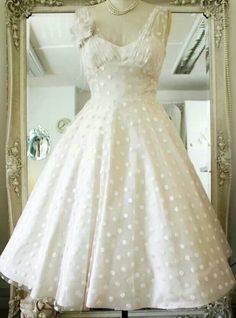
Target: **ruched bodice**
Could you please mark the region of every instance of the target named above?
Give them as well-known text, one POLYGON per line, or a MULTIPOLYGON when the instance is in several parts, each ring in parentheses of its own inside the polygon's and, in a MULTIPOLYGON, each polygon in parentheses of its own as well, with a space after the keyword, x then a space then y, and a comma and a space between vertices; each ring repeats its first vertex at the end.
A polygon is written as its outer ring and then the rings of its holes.
POLYGON ((156 82, 149 74, 143 73, 142 69, 135 66, 131 66, 127 67, 119 63, 114 63, 110 62, 109 64, 102 65, 96 73, 89 80, 89 84, 92 98, 109 100, 109 102, 122 100, 126 99, 134 101, 139 98, 145 98, 145 96, 150 95, 149 97, 155 97, 156 93, 156 82))
POLYGON ((81 6, 76 10, 75 17, 76 17, 73 25, 71 31, 75 45, 79 48, 82 66, 90 87, 92 96, 101 96, 105 97, 107 93, 117 98, 126 95, 130 95, 134 96, 141 93, 151 92, 155 94, 154 90, 157 84, 166 50, 166 45, 168 34, 168 27, 169 11, 166 7, 156 6, 152 10, 140 31, 136 40, 123 46, 119 46, 105 39, 98 34, 96 26, 87 6, 81 6), (115 73, 115 79, 109 78, 115 73))

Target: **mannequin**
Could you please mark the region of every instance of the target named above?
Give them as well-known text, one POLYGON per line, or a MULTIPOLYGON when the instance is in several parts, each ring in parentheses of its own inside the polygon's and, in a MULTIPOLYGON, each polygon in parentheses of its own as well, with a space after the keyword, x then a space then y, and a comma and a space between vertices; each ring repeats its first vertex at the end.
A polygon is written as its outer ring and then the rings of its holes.
MULTIPOLYGON (((140 0, 136 6, 132 10, 125 14, 119 15, 111 14, 106 6, 106 2, 99 4, 94 5, 90 7, 90 14, 92 18, 95 22, 97 28, 96 33, 100 35, 107 40, 112 43, 118 46, 124 46, 136 40, 138 36, 140 29, 141 31, 150 14, 156 5, 144 2, 140 0), (111 26, 115 25, 115 31, 111 26)), ((121 11, 126 9, 134 0, 111 0, 112 4, 121 11)), ((123 318, 128 318, 128 310, 121 310, 122 315, 120 316, 123 318)), ((168 35, 171 29, 171 15, 169 15, 168 20, 168 35)))
MULTIPOLYGON (((90 13, 92 17, 95 22, 97 28, 96 33, 100 35, 107 40, 118 46, 123 46, 137 39, 138 33, 142 28, 148 17, 156 5, 157 4, 151 4, 140 0, 136 6, 132 10, 125 14, 121 15, 115 15, 110 13, 106 6, 106 1, 89 7, 90 13), (111 26, 116 26, 112 29, 111 26)), ((134 0, 111 0, 112 4, 119 9, 122 10, 126 9, 134 0)), ((171 26, 171 15, 169 15, 168 24, 168 32, 170 32, 171 26)))
MULTIPOLYGON (((106 2, 94 5, 89 7, 91 16, 97 28, 96 33, 101 36, 101 37, 118 46, 124 46, 136 40, 138 36, 140 29, 141 31, 150 14, 153 10, 156 4, 152 4, 139 0, 137 5, 133 9, 127 13, 120 15, 111 14, 106 6, 106 2), (115 28, 111 28, 111 26, 115 26, 115 28)), ((112 4, 121 11, 126 9, 134 0, 111 0, 112 4)), ((128 310, 121 310, 121 318, 128 318, 128 310)), ((171 15, 169 15, 168 20, 168 35, 171 29, 171 15)))

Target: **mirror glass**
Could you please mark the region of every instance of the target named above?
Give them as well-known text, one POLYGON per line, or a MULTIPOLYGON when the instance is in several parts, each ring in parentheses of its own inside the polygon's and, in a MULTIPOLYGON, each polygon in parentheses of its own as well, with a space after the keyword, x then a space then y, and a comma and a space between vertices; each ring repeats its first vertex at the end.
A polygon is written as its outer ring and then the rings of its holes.
POLYGON ((45 158, 48 154, 50 150, 50 137, 48 133, 39 125, 38 128, 31 129, 28 136, 27 137, 27 156, 34 160, 41 160, 45 158))
MULTIPOLYGON (((74 19, 74 13, 34 13, 27 20, 27 129, 28 151, 28 193, 29 195, 42 169, 49 157, 51 151, 61 136, 90 97, 89 88, 80 66, 78 50, 73 46, 70 28, 74 19)), ((159 99, 176 128, 185 146, 187 152, 204 187, 207 194, 211 200, 211 125, 209 69, 208 20, 202 13, 172 13, 172 27, 167 46, 167 51, 158 86, 157 94, 159 99)))

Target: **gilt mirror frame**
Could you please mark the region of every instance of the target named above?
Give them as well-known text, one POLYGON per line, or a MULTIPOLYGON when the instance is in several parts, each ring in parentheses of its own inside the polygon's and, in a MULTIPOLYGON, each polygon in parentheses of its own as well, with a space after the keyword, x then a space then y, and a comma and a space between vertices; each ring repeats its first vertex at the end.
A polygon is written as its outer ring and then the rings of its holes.
MULTIPOLYGON (((93 5, 104 0, 53 0, 6 0, 7 46, 7 127, 6 152, 6 172, 10 234, 11 234, 27 200, 27 138, 27 116, 26 83, 27 79, 26 68, 26 19, 36 12, 69 12, 73 13, 79 4, 93 5)), ((212 187, 211 200, 224 231, 228 236, 228 219, 230 194, 232 174, 232 165, 231 161, 232 107, 230 89, 228 50, 228 20, 229 0, 148 0, 167 7, 173 12, 203 12, 209 19, 210 81, 211 109, 211 162, 212 170, 211 181, 212 187)), ((47 299, 32 303, 21 300, 27 295, 22 291, 12 286, 9 304, 9 317, 19 317, 21 311, 24 317, 33 317, 27 315, 31 308, 37 318, 42 314, 51 315, 53 308, 52 303, 47 299)), ((217 302, 206 308, 212 312, 230 311, 230 304, 228 298, 224 298, 221 302, 217 302)), ((109 316, 120 317, 117 312, 109 316)), ((68 317, 79 317, 74 314, 69 314, 68 317)), ((176 316, 177 312, 166 310, 176 316)), ((60 316, 66 317, 66 313, 60 316)), ((196 312, 194 317, 198 317, 196 312)), ((186 315, 190 316, 189 311, 186 315)))

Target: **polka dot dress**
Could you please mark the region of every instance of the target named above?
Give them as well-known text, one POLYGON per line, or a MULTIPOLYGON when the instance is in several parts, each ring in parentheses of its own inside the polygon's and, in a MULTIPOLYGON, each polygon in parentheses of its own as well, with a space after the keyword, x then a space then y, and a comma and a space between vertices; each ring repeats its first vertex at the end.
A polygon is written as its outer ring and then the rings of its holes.
POLYGON ((175 128, 165 111, 156 99, 156 86, 165 54, 169 11, 159 6, 154 7, 136 41, 120 47, 100 36, 86 6, 80 6, 76 12, 76 18, 71 30, 82 61, 91 91, 91 97, 55 146, 29 197, 11 237, 0 258, 0 275, 9 282, 29 291, 31 298, 52 297, 56 309, 60 311, 69 310, 85 311, 91 308, 107 308, 119 310, 132 310, 144 308, 159 308, 166 309, 199 307, 216 300, 232 291, 235 286, 235 279, 228 263, 232 251, 220 224, 175 128))

